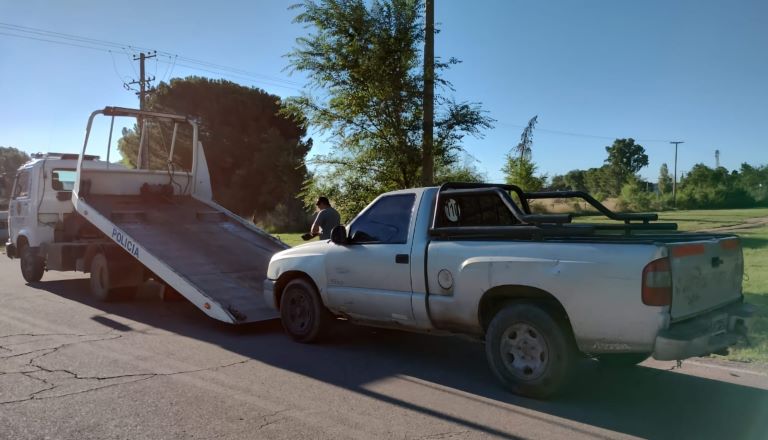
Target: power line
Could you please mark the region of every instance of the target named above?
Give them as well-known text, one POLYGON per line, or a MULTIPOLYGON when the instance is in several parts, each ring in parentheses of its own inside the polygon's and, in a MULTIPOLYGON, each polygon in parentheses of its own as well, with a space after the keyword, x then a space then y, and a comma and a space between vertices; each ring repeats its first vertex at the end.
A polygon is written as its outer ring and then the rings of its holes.
POLYGON ((0 32, 0 35, 11 36, 11 37, 22 38, 58 44, 88 49, 101 51, 104 52, 109 52, 108 49, 71 43, 66 42, 47 39, 36 37, 0 32))
POLYGON ((301 91, 301 88, 272 82, 232 73, 227 73, 211 69, 207 69, 202 67, 198 67, 174 61, 173 63, 168 61, 158 60, 159 63, 172 64, 179 67, 183 67, 199 71, 237 78, 259 83, 292 90, 301 91))
POLYGON ((115 72, 115 73, 122 82, 125 83, 127 82, 124 76, 121 75, 117 67, 116 61, 114 57, 114 54, 111 50, 109 51, 112 62, 113 68, 115 72))
POLYGON ((75 41, 103 46, 108 46, 122 48, 124 45, 117 43, 69 34, 67 34, 41 29, 0 22, 0 27, 10 31, 15 31, 34 34, 49 37, 75 41))
MULTIPOLYGON (((622 138, 618 136, 611 136, 587 134, 542 128, 537 127, 536 130, 542 132, 559 135, 577 137, 607 140, 614 140, 622 138)), ((652 143, 665 143, 669 140, 653 139, 640 139, 634 138, 637 142, 652 143)), ((497 125, 518 128, 525 128, 528 126, 526 125, 511 124, 502 122, 497 122, 497 125)))
MULTIPOLYGON (((131 56, 127 51, 136 51, 154 52, 168 58, 168 62, 158 58, 155 62, 168 64, 164 78, 169 78, 176 66, 198 71, 229 77, 286 89, 301 91, 301 84, 295 81, 275 77, 221 64, 184 56, 161 50, 154 51, 150 49, 129 44, 124 44, 101 39, 93 38, 0 22, 0 29, 16 33, 0 32, 0 35, 33 40, 74 47, 106 52, 113 56, 114 50, 119 49, 131 61, 131 56), (23 35, 18 32, 27 33, 23 35)), ((606 140, 614 140, 620 137, 580 133, 536 127, 538 131, 557 135, 606 140)), ((639 142, 648 143, 665 143, 670 141, 658 139, 635 139, 639 142)), ((497 125, 525 129, 525 125, 498 122, 497 125)), ((135 75, 139 75, 132 62, 131 67, 135 75)), ((117 72, 113 57, 113 66, 117 72)))
MULTIPOLYGON (((0 22, 0 29, 9 32, 0 32, 1 35, 23 38, 64 45, 106 52, 112 49, 121 49, 129 57, 128 50, 135 52, 149 52, 154 51, 147 48, 105 40, 52 31, 43 29, 0 22)), ((248 79, 253 82, 259 82, 270 85, 291 89, 300 90, 301 85, 297 82, 208 61, 183 56, 166 51, 155 51, 159 54, 175 60, 187 62, 187 65, 175 64, 192 69, 227 76, 237 76, 248 79)), ((168 71, 172 71, 174 67, 170 67, 168 71)))

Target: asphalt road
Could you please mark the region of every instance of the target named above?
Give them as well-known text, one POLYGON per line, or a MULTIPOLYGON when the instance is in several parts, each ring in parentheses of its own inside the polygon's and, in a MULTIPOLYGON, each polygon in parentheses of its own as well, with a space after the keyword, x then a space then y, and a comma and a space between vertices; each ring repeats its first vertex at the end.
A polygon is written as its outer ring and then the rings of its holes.
POLYGON ((457 338, 435 337, 341 325, 330 340, 320 345, 298 345, 287 338, 276 321, 236 328, 216 323, 185 302, 164 303, 146 292, 140 299, 119 303, 98 303, 88 298, 88 279, 76 274, 47 273, 40 284, 26 285, 20 275, 17 260, 0 259, 0 439, 149 439, 368 438, 429 439, 452 438, 691 438, 768 439, 768 373, 733 364, 710 364, 698 359, 670 372, 673 363, 650 362, 622 371, 608 369, 593 361, 580 362, 565 392, 551 401, 537 401, 513 396, 500 388, 486 365, 482 344, 457 338))

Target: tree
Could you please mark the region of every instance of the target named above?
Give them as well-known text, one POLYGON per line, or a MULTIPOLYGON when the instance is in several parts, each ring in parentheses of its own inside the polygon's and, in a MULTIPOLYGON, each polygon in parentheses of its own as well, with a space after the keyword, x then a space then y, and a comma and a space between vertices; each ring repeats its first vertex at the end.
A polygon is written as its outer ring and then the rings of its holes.
POLYGON ((516 185, 527 191, 538 191, 543 187, 547 179, 546 175, 542 176, 535 176, 536 166, 532 159, 532 153, 533 131, 537 122, 537 116, 533 116, 529 121, 526 127, 522 132, 520 141, 506 156, 505 164, 502 169, 505 174, 507 183, 516 185))
MULTIPOLYGON (((312 34, 297 39, 295 48, 288 55, 290 70, 307 74, 309 81, 309 90, 318 90, 323 97, 313 96, 307 92, 291 101, 292 108, 307 116, 307 121, 329 135, 334 148, 329 154, 315 157, 314 162, 318 167, 312 181, 306 184, 305 200, 310 200, 317 188, 335 188, 338 198, 335 205, 346 204, 344 211, 355 212, 381 191, 412 187, 418 184, 421 176, 423 127, 423 59, 419 56, 425 35, 422 3, 417 0, 307 0, 294 7, 300 11, 294 21, 313 29, 312 34)), ((434 150, 435 169, 449 169, 457 163, 465 135, 480 136, 482 129, 491 127, 492 120, 486 116, 476 103, 458 102, 441 94, 436 94, 434 150)), ((446 62, 435 60, 435 84, 441 91, 452 90, 450 85, 439 73, 459 61, 452 59, 446 62)))
POLYGON ((572 190, 579 191, 589 191, 586 182, 586 176, 587 172, 583 170, 572 170, 565 174, 565 182, 568 188, 572 190))
POLYGON ((643 182, 635 176, 631 175, 626 183, 623 185, 619 200, 619 205, 622 210, 647 211, 651 209, 652 205, 652 194, 645 189, 649 186, 647 182, 643 182))
POLYGON ((6 206, 7 202, 7 198, 10 197, 15 176, 19 167, 31 159, 28 154, 16 148, 10 147, 0 147, 0 186, 0 205, 6 206))
POLYGON ((659 192, 663 195, 668 194, 672 190, 673 180, 669 173, 668 167, 666 163, 663 163, 660 168, 658 183, 659 192))
POLYGON ((608 167, 608 171, 613 180, 609 195, 614 196, 619 194, 623 185, 642 168, 648 165, 648 157, 645 153, 645 149, 631 138, 625 139, 616 139, 612 145, 605 147, 608 157, 605 162, 608 167))
POLYGON ((585 171, 584 176, 584 183, 588 192, 592 194, 596 199, 601 200, 608 197, 618 195, 614 193, 613 194, 615 182, 614 178, 608 165, 605 165, 599 168, 591 168, 585 171))
POLYGON ((528 192, 537 191, 541 190, 544 186, 547 179, 546 175, 536 176, 537 166, 530 159, 523 157, 516 157, 511 153, 507 155, 505 165, 502 169, 506 176, 506 183, 516 185, 528 192))
POLYGON ((678 207, 687 208, 701 208, 705 209, 720 208, 740 208, 754 206, 755 200, 739 183, 740 177, 738 171, 729 172, 724 166, 714 169, 702 164, 696 164, 681 180, 678 186, 678 207))
MULTIPOLYGON (((246 218, 253 217, 257 220, 282 205, 294 221, 281 226, 290 229, 302 228, 306 216, 301 205, 295 198, 306 176, 305 157, 311 146, 311 140, 303 140, 306 135, 305 125, 296 113, 291 118, 281 115, 282 103, 280 98, 259 89, 246 87, 224 80, 214 80, 197 77, 174 79, 168 84, 162 82, 146 103, 146 109, 190 115, 198 120, 200 140, 203 144, 211 177, 214 196, 223 206, 246 218)), ((150 149, 150 166, 165 169, 172 130, 170 125, 159 124, 149 127, 150 149)), ((125 130, 118 146, 128 166, 135 166, 139 142, 137 129, 125 130)), ((180 166, 189 169, 191 162, 190 133, 180 132, 173 160, 180 166)))
POLYGON ((550 191, 551 190, 561 191, 570 189, 568 185, 566 180, 565 175, 555 175, 550 178, 550 181, 547 187, 550 191))
POLYGON ((768 165, 756 166, 752 166, 746 163, 742 163, 739 171, 738 186, 747 192, 759 203, 763 204, 768 202, 768 165))

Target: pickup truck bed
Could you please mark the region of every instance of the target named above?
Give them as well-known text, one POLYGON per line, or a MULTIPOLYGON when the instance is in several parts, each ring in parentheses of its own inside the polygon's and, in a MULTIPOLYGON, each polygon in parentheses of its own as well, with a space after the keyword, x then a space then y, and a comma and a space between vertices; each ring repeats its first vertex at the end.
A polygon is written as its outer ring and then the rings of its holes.
MULTIPOLYGON (((262 298, 262 287, 270 257, 275 253, 284 249, 276 240, 251 230, 220 212, 189 196, 157 197, 150 198, 130 195, 91 195, 86 199, 89 205, 127 234, 138 245, 170 268, 212 301, 222 305, 239 323, 258 321, 276 318, 278 313, 266 306, 262 298)), ((170 284, 180 292, 184 292, 184 287, 170 284)))

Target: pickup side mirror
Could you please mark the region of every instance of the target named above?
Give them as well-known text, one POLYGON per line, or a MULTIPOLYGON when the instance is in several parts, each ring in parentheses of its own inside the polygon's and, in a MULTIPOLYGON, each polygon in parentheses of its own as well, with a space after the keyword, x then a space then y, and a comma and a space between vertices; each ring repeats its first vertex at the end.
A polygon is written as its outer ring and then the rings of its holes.
POLYGON ((346 229, 344 225, 337 225, 332 229, 331 234, 331 241, 335 244, 340 245, 344 245, 348 244, 348 238, 346 229))

